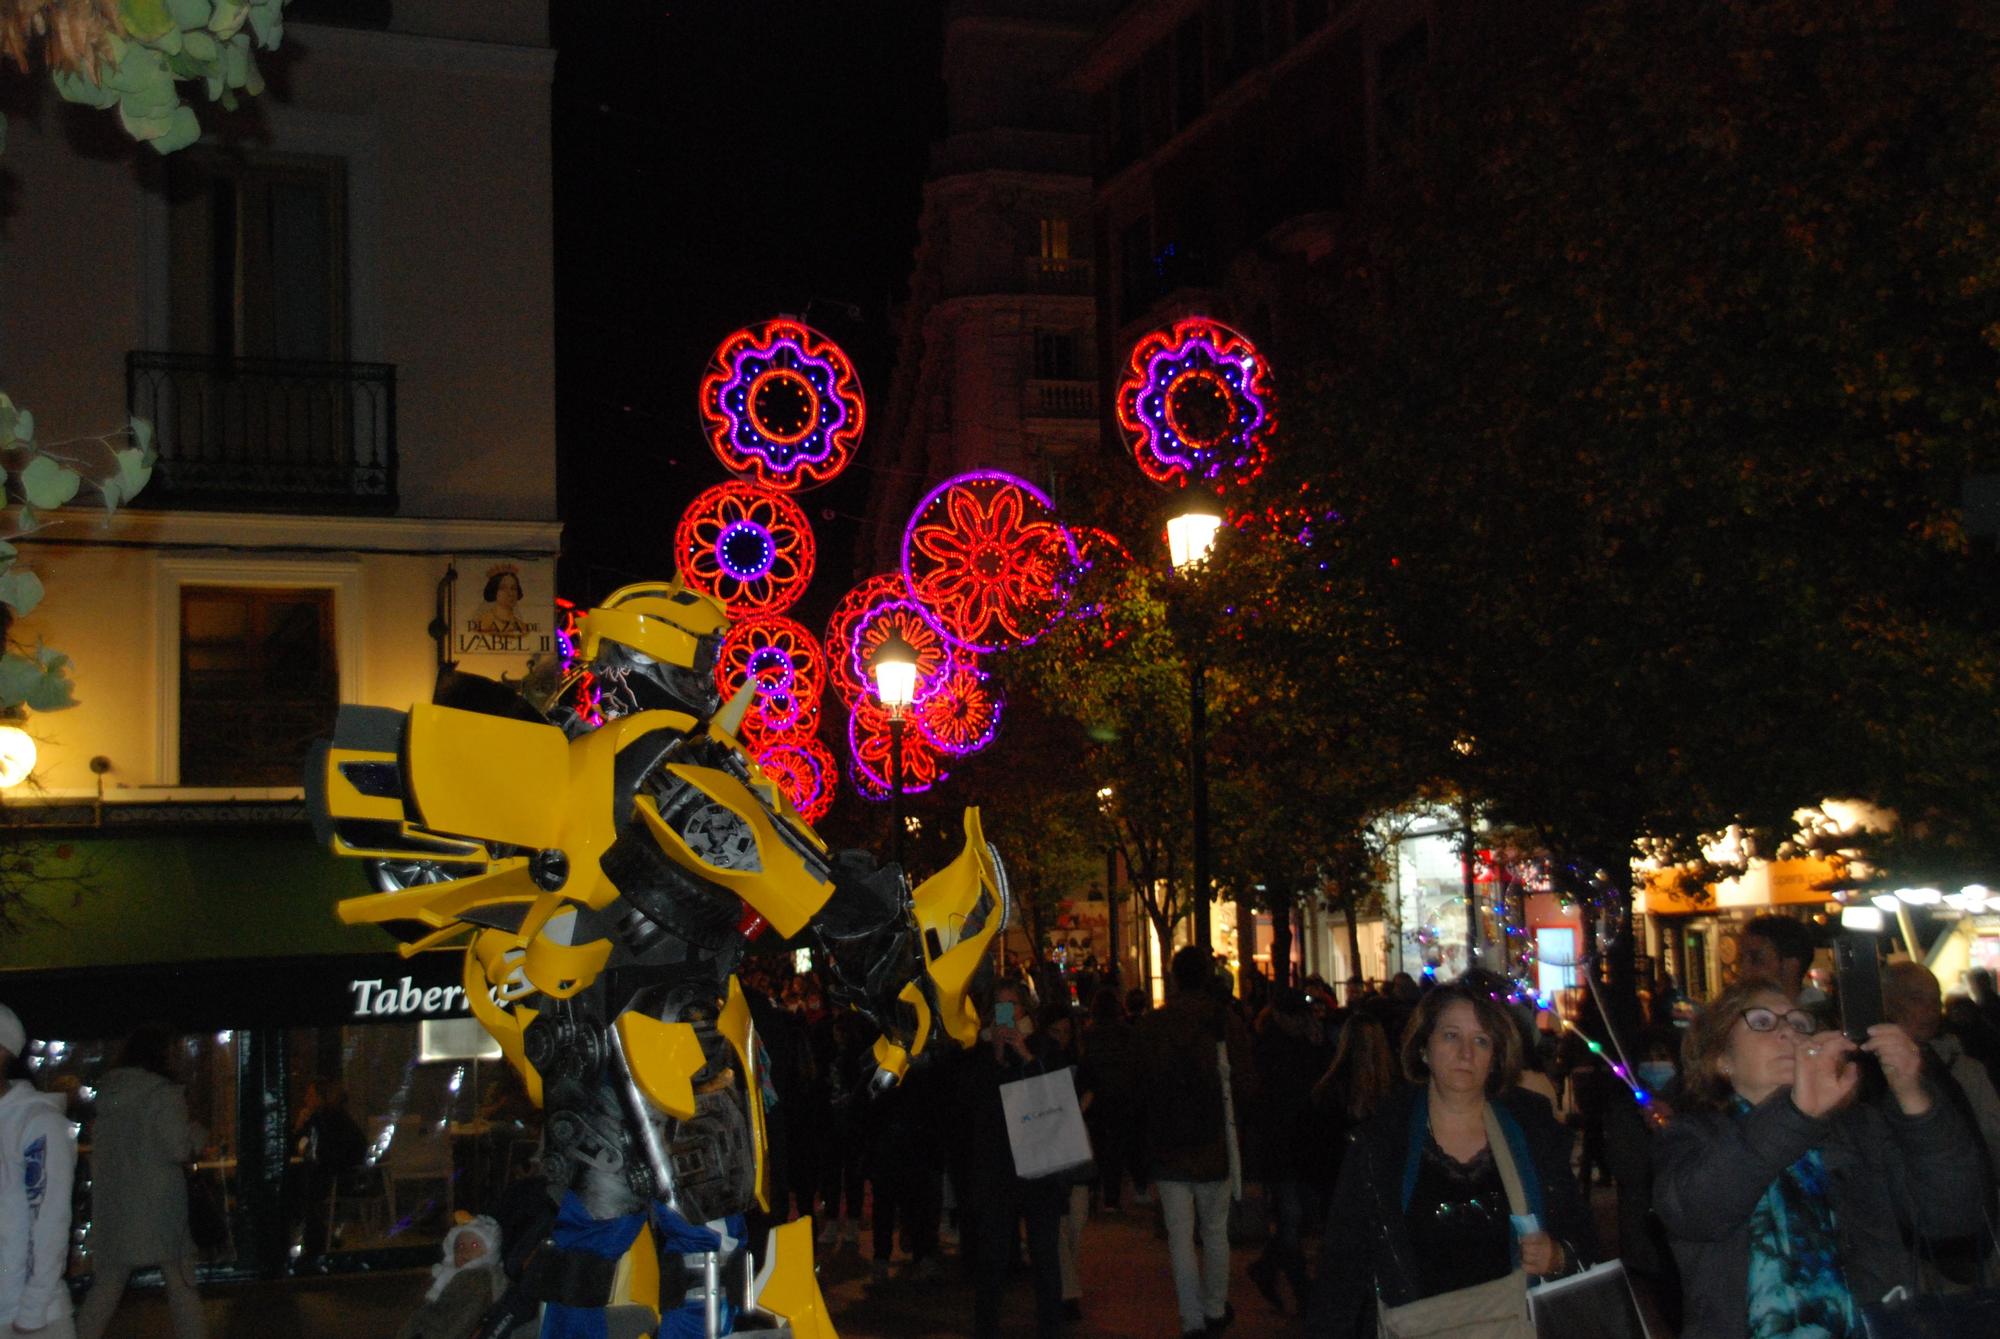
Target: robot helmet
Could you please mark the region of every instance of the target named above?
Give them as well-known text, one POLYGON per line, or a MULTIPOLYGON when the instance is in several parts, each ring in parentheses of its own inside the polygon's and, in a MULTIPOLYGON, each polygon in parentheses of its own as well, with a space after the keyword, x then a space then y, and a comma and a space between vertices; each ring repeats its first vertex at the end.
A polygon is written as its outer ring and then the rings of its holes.
POLYGON ((577 631, 579 657, 608 679, 631 689, 633 710, 670 705, 706 718, 720 705, 713 675, 729 620, 722 606, 711 598, 687 589, 678 581, 633 584, 617 590, 581 618, 577 631), (654 701, 661 692, 668 700, 654 701))

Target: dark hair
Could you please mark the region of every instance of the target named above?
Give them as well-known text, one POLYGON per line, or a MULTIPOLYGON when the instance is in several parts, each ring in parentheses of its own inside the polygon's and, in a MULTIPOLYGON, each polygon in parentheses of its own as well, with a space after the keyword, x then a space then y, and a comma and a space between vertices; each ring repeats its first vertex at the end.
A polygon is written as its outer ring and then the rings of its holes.
POLYGON ((496 599, 501 581, 509 578, 513 579, 517 595, 524 594, 518 574, 510 569, 504 569, 489 576, 483 590, 483 600, 487 603, 491 603, 496 599))
POLYGON ((1134 1017, 1150 1012, 1150 999, 1145 989, 1136 986, 1127 991, 1124 1002, 1127 1015, 1134 1017))
POLYGON ((1427 1083, 1431 1076, 1427 1059, 1427 1046, 1444 1010, 1454 1003, 1464 1002, 1472 1007, 1481 1027, 1493 1042, 1493 1062, 1485 1083, 1486 1094, 1491 1097, 1515 1085, 1521 1072, 1521 1042, 1519 1032, 1504 1008, 1489 996, 1455 982, 1429 991, 1418 1005, 1403 1039, 1401 1058, 1404 1073, 1412 1082, 1427 1083))
POLYGON ((1097 989, 1092 999, 1090 1011, 1093 1020, 1105 1022, 1117 1021, 1124 1017, 1124 1010, 1117 992, 1112 986, 1102 986, 1097 989))
POLYGON ((1171 977, 1177 990, 1186 993, 1199 993, 1209 986, 1213 975, 1213 960, 1209 950, 1197 945, 1189 945, 1177 950, 1171 961, 1171 977))
POLYGON ((1797 961, 1804 967, 1810 967, 1816 953, 1812 933, 1803 922, 1783 915, 1762 915, 1752 919, 1742 926, 1739 935, 1755 935, 1771 942, 1780 960, 1787 959, 1797 961))
POLYGON ((143 1069, 170 1080, 177 1079, 171 1067, 170 1051, 173 1034, 163 1023, 148 1023, 136 1028, 128 1037, 122 1047, 119 1063, 121 1067, 143 1069))

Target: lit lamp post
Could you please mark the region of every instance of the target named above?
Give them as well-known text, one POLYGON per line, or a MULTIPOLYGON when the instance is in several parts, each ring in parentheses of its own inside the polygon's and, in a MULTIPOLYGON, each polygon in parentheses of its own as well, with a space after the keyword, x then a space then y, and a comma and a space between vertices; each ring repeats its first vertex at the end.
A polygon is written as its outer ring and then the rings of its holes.
POLYGON ((890 716, 892 858, 899 866, 902 862, 903 824, 901 811, 904 767, 903 744, 906 711, 914 699, 918 669, 916 651, 899 633, 893 632, 876 648, 870 662, 879 700, 890 716))
MULTIPOLYGON (((1206 722, 1205 678, 1206 665, 1204 641, 1197 636, 1188 650, 1190 706, 1190 777, 1192 796, 1195 940, 1203 948, 1211 948, 1210 896, 1211 891, 1205 746, 1206 722)), ((1185 579, 1206 565, 1223 519, 1211 504, 1194 498, 1185 510, 1169 519, 1166 527, 1170 561, 1175 573, 1185 579)))
POLYGON ((37 747, 33 738, 17 724, 8 721, 0 726, 0 789, 10 789, 25 781, 32 772, 37 761, 37 747))

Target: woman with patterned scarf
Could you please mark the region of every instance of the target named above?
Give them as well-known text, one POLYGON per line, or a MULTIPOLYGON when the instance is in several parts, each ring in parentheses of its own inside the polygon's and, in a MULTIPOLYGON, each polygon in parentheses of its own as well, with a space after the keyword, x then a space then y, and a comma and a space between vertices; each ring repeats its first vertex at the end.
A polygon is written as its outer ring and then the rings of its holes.
POLYGON ((1684 1107, 1656 1145, 1655 1209, 1665 1224, 1682 1271, 1686 1311, 1683 1339, 1842 1339, 1863 1334, 1859 1308, 1914 1280, 1913 1236, 1948 1237, 1975 1231, 1982 1214, 1972 1134, 1949 1104, 1938 1100, 1924 1079, 1918 1050, 1906 1031, 1878 1023, 1859 1047, 1838 1031, 1818 1031, 1816 1019, 1767 982, 1748 980, 1723 991, 1684 1038, 1684 1107), (1879 1061, 1888 1092, 1877 1101, 1859 1101, 1862 1051, 1879 1061))

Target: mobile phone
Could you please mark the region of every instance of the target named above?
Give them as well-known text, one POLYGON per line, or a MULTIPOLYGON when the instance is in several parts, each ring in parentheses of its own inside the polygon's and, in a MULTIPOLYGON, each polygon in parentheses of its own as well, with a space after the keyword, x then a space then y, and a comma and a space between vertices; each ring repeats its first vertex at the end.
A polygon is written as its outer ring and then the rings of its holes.
POLYGON ((1873 934, 1842 930, 1835 938, 1837 978, 1843 1033, 1858 1044, 1868 1041, 1868 1028, 1885 1020, 1877 940, 1873 934))
POLYGON ((1011 1028, 1016 1025, 1016 1006, 1013 1002, 1003 1001, 995 1004, 994 1021, 996 1027, 1011 1028))

